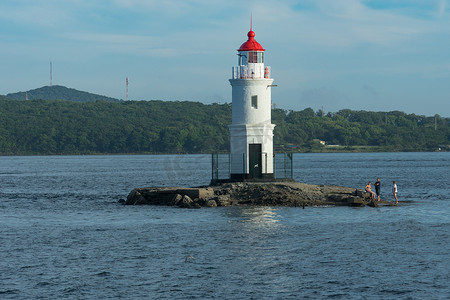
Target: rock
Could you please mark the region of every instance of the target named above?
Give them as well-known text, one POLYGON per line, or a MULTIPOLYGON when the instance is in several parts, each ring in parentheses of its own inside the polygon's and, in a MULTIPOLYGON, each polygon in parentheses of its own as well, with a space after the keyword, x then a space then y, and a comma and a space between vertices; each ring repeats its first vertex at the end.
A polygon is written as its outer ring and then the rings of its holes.
MULTIPOLYGON (((297 206, 337 205, 360 206, 368 205, 371 201, 370 194, 358 189, 345 187, 307 184, 298 182, 237 182, 235 183, 226 183, 213 186, 193 188, 171 187, 136 188, 131 191, 125 201, 127 205, 136 205, 141 204, 177 206, 186 208, 213 207, 218 206, 241 205, 282 206, 297 206)), ((372 206, 377 207, 379 203, 373 203, 372 206)))
POLYGON ((205 206, 206 201, 208 200, 205 199, 197 198, 193 200, 194 202, 195 203, 199 205, 201 208, 201 206, 205 206))
POLYGON ((217 198, 216 203, 217 201, 217 206, 227 206, 231 205, 230 196, 229 194, 225 195, 219 195, 217 198))
POLYGON ((217 207, 217 204, 215 200, 209 199, 211 200, 207 200, 206 202, 206 206, 209 207, 217 207))
POLYGON ((135 201, 136 201, 135 196, 136 198, 136 191, 137 193, 136 189, 133 189, 129 194, 127 197, 126 201, 125 202, 126 205, 134 205, 135 201))
POLYGON ((371 207, 378 207, 378 203, 374 201, 370 201, 367 205, 371 207))
POLYGON ((354 196, 349 196, 347 199, 347 203, 350 204, 355 202, 358 197, 354 196))
POLYGON ((179 205, 179 207, 188 208, 192 207, 193 201, 189 196, 185 195, 184 195, 179 205))
POLYGON ((183 198, 184 197, 179 194, 176 194, 173 198, 173 199, 170 204, 173 206, 175 206, 179 205, 180 201, 182 201, 183 198))
POLYGON ((371 199, 372 198, 371 194, 367 192, 363 192, 363 193, 362 197, 366 199, 371 199))
POLYGON ((198 203, 195 202, 188 208, 193 209, 200 209, 202 206, 198 203))
POLYGON ((193 199, 197 198, 206 200, 207 199, 213 196, 214 196, 214 190, 211 188, 178 188, 177 187, 176 192, 182 195, 186 195, 193 199))
POLYGON ((124 205, 126 201, 125 200, 121 198, 122 199, 119 199, 118 203, 123 204, 124 205))
POLYGON ((147 204, 149 203, 146 198, 144 198, 140 192, 135 189, 130 192, 130 193, 127 197, 125 204, 130 205, 138 205, 147 204))
POLYGON ((135 198, 136 200, 134 204, 135 205, 142 205, 149 204, 149 201, 145 198, 138 192, 136 192, 136 198, 135 198))
POLYGON ((357 196, 349 196, 347 200, 347 203, 351 206, 364 206, 366 205, 366 201, 362 198, 357 196))
POLYGON ((333 194, 328 196, 328 200, 336 202, 347 202, 349 197, 348 194, 333 194))

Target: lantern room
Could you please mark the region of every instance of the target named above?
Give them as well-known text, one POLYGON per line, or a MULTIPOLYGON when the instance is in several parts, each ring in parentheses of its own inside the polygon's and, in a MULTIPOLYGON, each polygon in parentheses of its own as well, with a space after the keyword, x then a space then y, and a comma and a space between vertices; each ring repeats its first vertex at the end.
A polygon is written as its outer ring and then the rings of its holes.
POLYGON ((264 53, 265 49, 254 39, 255 33, 251 30, 247 33, 248 40, 242 44, 238 50, 238 62, 237 67, 233 67, 232 79, 257 78, 270 78, 270 67, 264 67, 264 53))

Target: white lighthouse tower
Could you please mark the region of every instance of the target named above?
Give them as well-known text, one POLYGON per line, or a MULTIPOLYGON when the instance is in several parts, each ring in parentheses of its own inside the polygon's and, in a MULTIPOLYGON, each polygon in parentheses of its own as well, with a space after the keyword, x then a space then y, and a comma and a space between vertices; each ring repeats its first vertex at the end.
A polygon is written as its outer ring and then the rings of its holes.
POLYGON ((232 89, 232 123, 229 127, 230 135, 231 169, 231 180, 269 180, 274 178, 273 165, 273 130, 275 125, 271 123, 271 88, 273 80, 270 76, 270 67, 264 65, 264 48, 254 39, 255 34, 251 28, 247 35, 249 39, 238 48, 238 67, 233 67, 231 83, 232 89))

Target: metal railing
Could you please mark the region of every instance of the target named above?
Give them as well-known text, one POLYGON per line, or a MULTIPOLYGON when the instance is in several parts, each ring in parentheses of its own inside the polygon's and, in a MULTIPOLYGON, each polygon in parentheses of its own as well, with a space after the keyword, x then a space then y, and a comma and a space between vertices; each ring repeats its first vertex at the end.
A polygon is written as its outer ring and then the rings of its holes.
POLYGON ((229 179, 231 176, 231 160, 230 153, 212 153, 212 180, 215 181, 222 179, 229 179))
MULTIPOLYGON (((231 157, 230 153, 212 153, 212 181, 216 181, 225 180, 231 179, 231 157)), ((273 174, 275 179, 293 179, 293 155, 290 151, 289 153, 275 153, 273 157, 273 174)), ((253 168, 246 172, 246 157, 243 152, 243 167, 242 174, 254 172, 253 168)), ((264 164, 267 168, 267 160, 270 159, 265 153, 262 153, 262 159, 265 159, 264 164)), ((268 173, 266 168, 265 173, 268 173)))
POLYGON ((257 65, 253 66, 243 65, 243 66, 232 67, 232 79, 263 79, 261 78, 269 79, 271 75, 271 70, 270 66, 265 66, 267 67, 257 65))
POLYGON ((274 165, 273 163, 274 174, 275 178, 284 179, 293 179, 293 154, 294 153, 291 152, 287 153, 279 153, 274 156, 274 165))

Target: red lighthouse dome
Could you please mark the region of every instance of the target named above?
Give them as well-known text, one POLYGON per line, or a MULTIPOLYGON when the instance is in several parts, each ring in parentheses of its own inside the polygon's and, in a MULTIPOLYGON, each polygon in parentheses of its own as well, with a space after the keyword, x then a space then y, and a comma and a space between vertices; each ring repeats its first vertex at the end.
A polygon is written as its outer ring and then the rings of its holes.
POLYGON ((250 30, 247 35, 248 36, 248 40, 242 44, 238 50, 239 51, 265 51, 265 49, 254 39, 255 35, 255 33, 251 30, 250 30))

